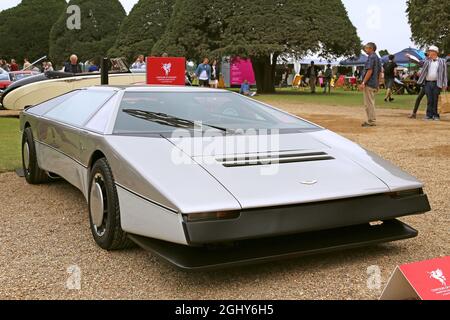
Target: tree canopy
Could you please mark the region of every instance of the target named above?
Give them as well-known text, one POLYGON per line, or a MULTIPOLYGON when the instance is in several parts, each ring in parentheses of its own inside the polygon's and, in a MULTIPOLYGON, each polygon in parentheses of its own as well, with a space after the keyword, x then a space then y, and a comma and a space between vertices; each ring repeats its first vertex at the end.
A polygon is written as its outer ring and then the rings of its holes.
POLYGON ((450 6, 447 1, 435 0, 408 0, 407 5, 407 12, 412 32, 412 39, 419 45, 423 47, 430 45, 436 45, 441 48, 442 53, 449 53, 450 49, 450 6))
POLYGON ((79 6, 81 10, 81 28, 72 30, 67 27, 67 20, 71 16, 65 11, 61 14, 52 29, 50 35, 50 56, 53 61, 58 64, 67 60, 70 55, 74 53, 78 55, 81 60, 96 58, 106 55, 109 49, 113 46, 123 20, 126 15, 125 11, 121 4, 118 0, 70 0, 68 6, 75 5, 79 6))
POLYGON ((27 57, 32 60, 37 59, 49 53, 49 35, 51 28, 65 8, 66 4, 65 0, 24 0, 17 6, 0 12, 0 39, 1 44, 0 51, 0 57, 9 59, 14 58, 19 61, 27 57))
POLYGON ((125 18, 114 46, 109 52, 110 56, 121 57, 125 57, 130 61, 138 54, 142 54, 146 55, 151 53, 153 47, 164 32, 171 17, 175 0, 140 0, 133 8, 128 17, 125 18))
POLYGON ((165 52, 174 56, 183 56, 189 59, 199 59, 204 55, 211 53, 215 35, 211 30, 210 19, 211 9, 214 7, 215 1, 209 1, 199 0, 193 1, 177 0, 174 6, 173 13, 164 34, 158 42, 153 46, 152 55, 160 55, 165 52))
POLYGON ((289 54, 301 56, 310 53, 320 53, 325 56, 351 55, 360 52, 361 44, 355 28, 350 21, 346 10, 341 0, 330 0, 325 2, 318 0, 270 0, 248 1, 223 0, 197 1, 194 7, 190 1, 177 0, 171 20, 162 39, 158 41, 153 50, 154 55, 162 52, 199 59, 204 56, 232 56, 251 57, 260 92, 274 92, 274 78, 276 59, 283 54, 289 54))

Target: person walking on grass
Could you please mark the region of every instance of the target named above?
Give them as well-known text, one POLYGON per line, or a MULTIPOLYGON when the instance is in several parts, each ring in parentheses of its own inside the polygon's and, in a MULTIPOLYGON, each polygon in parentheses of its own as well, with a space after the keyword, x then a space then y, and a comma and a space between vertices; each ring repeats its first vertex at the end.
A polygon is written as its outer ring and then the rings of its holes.
POLYGON ((312 95, 313 94, 315 94, 316 90, 316 85, 318 73, 318 69, 315 65, 314 61, 312 61, 310 66, 309 66, 307 70, 306 77, 309 78, 309 83, 312 95))
POLYGON ((364 97, 364 103, 368 119, 369 120, 361 125, 364 127, 376 127, 375 95, 378 91, 379 87, 380 79, 382 72, 381 62, 379 58, 376 53, 377 47, 375 43, 369 42, 364 48, 364 50, 368 56, 368 59, 365 65, 364 72, 363 81, 359 88, 363 91, 364 97))
POLYGON ((328 64, 325 70, 323 80, 324 78, 324 93, 327 93, 327 89, 329 94, 331 94, 331 82, 333 74, 331 67, 331 64, 328 64))
POLYGON ((214 60, 211 66, 211 71, 210 84, 211 88, 215 88, 216 89, 218 88, 219 76, 220 75, 217 60, 214 60))
POLYGON ((210 87, 209 82, 211 78, 211 67, 209 64, 209 60, 208 58, 204 58, 203 63, 198 66, 195 73, 198 79, 199 79, 199 83, 200 87, 210 87))
POLYGON ((426 120, 431 120, 440 121, 440 116, 438 113, 438 99, 442 89, 446 91, 448 82, 447 67, 446 60, 439 57, 439 48, 435 46, 430 46, 428 50, 428 57, 423 66, 422 72, 418 81, 419 86, 425 84, 425 92, 427 97, 428 103, 427 107, 426 120))
MULTIPOLYGON (((418 96, 416 99, 414 108, 412 114, 408 116, 408 118, 413 119, 417 119, 417 113, 420 107, 420 105, 422 101, 426 94, 424 85, 421 85, 417 84, 417 85, 420 89, 418 96)), ((420 71, 416 74, 417 76, 416 82, 420 79, 420 75, 423 69, 423 67, 425 62, 428 58, 428 53, 425 53, 425 60, 421 61, 417 61, 417 59, 411 55, 410 54, 406 54, 407 57, 415 62, 421 67, 420 71)))
POLYGON ((386 95, 384 101, 387 102, 391 102, 395 100, 392 97, 394 82, 394 80, 397 74, 397 68, 398 66, 395 61, 395 56, 390 54, 388 62, 384 64, 383 69, 384 67, 384 74, 385 84, 386 90, 387 88, 386 95))

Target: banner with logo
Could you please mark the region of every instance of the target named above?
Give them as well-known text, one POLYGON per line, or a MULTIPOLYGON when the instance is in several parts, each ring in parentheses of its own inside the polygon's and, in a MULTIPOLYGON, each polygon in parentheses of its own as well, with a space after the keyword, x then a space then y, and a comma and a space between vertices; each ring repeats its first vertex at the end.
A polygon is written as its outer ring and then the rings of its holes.
POLYGON ((379 300, 450 300, 450 256, 441 258, 403 265, 396 268, 383 293, 379 300))
POLYGON ((152 85, 166 85, 185 86, 185 80, 186 62, 185 58, 173 57, 147 57, 147 84, 152 85))

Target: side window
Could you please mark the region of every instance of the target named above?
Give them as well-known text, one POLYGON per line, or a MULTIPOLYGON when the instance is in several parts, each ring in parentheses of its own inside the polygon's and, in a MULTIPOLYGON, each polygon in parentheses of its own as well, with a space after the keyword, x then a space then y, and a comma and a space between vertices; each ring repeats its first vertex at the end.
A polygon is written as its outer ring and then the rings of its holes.
POLYGON ((81 126, 92 117, 105 102, 115 94, 115 92, 108 91, 82 90, 77 93, 53 109, 46 113, 46 117, 72 125, 81 126))
POLYGON ((34 106, 27 110, 29 113, 37 115, 42 115, 48 112, 52 109, 71 97, 79 92, 79 90, 76 90, 63 95, 59 96, 55 98, 44 102, 35 106, 34 106))

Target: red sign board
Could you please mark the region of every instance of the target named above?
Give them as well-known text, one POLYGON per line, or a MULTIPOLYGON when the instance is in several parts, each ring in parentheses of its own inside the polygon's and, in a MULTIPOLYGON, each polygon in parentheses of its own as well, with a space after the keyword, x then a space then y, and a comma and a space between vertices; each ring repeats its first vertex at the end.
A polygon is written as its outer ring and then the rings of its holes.
POLYGON ((152 85, 170 85, 185 86, 185 78, 186 62, 185 58, 171 57, 147 57, 147 84, 152 85))
POLYGON ((382 295, 381 299, 386 300, 409 299, 434 300, 450 300, 450 256, 441 258, 403 265, 397 268, 394 273, 382 295))

